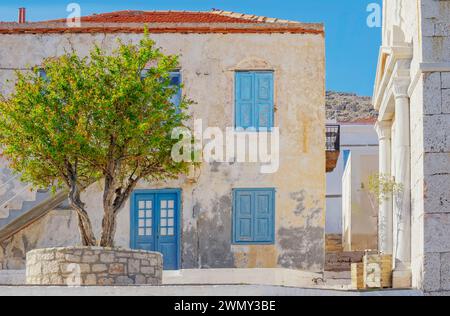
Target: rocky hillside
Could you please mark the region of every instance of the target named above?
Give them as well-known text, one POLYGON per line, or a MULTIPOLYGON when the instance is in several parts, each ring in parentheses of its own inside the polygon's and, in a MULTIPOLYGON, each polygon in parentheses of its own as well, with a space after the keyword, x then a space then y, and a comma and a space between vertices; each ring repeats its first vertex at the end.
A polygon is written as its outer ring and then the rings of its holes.
POLYGON ((362 97, 355 94, 328 91, 326 94, 326 115, 328 120, 333 120, 335 119, 339 122, 351 122, 360 120, 364 120, 377 117, 377 111, 375 111, 372 105, 370 97, 362 97))

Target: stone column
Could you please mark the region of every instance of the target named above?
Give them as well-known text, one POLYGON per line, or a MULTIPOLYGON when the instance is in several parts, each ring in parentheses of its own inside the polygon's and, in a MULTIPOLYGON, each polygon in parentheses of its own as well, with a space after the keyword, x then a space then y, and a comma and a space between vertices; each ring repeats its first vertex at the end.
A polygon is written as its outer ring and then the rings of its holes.
MULTIPOLYGON (((392 194, 391 194, 380 201, 379 210, 378 229, 379 251, 384 254, 393 254, 393 219, 392 198, 392 194)), ((391 135, 392 121, 378 121, 375 126, 379 139, 379 174, 391 178, 391 135)))
POLYGON ((395 133, 394 144, 395 182, 402 185, 402 191, 394 195, 394 223, 393 227, 394 241, 394 256, 395 260, 394 265, 393 282, 393 286, 397 288, 406 288, 411 286, 411 225, 410 170, 410 116, 409 97, 407 92, 410 80, 397 77, 394 81, 395 113, 395 133))

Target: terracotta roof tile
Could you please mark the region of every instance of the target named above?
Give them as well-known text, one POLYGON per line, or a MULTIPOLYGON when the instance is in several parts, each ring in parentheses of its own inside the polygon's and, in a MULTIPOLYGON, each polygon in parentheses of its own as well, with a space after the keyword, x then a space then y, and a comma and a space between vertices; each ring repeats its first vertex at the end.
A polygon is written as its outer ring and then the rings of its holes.
MULTIPOLYGON (((90 15, 81 18, 81 22, 104 23, 261 23, 259 22, 245 18, 235 17, 209 12, 172 11, 118 11, 116 12, 90 15)), ((62 22, 66 20, 62 19, 60 20, 48 21, 51 22, 62 22)))
POLYGON ((69 27, 64 19, 19 24, 15 23, 6 23, 0 24, 0 34, 34 34, 57 33, 142 33, 147 26, 150 33, 243 33, 282 33, 305 34, 324 34, 323 24, 303 23, 224 11, 214 10, 209 12, 175 11, 120 11, 93 15, 81 17, 81 27, 69 27))

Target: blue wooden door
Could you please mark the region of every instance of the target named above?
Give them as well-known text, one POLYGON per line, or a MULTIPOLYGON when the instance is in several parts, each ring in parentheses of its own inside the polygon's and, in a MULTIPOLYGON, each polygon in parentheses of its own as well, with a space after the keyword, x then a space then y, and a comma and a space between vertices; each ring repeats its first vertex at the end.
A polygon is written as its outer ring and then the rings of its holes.
POLYGON ((180 225, 179 221, 180 215, 180 192, 177 190, 147 190, 143 191, 137 191, 133 194, 131 206, 131 243, 132 248, 153 251, 157 251, 163 254, 164 270, 175 270, 180 268, 179 265, 179 231, 180 225))

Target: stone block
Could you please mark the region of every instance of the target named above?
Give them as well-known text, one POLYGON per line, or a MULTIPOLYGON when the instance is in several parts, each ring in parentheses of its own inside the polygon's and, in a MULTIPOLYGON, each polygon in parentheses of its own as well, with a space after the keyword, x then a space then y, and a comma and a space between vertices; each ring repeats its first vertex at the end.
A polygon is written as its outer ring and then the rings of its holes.
POLYGON ((59 273, 60 271, 60 266, 59 262, 55 261, 51 261, 44 263, 42 269, 42 273, 46 274, 59 273))
POLYGON ((111 263, 115 261, 115 255, 111 253, 106 253, 108 254, 101 254, 100 257, 100 261, 103 263, 111 263))
POLYGON ((99 258, 99 256, 97 255, 92 255, 94 254, 89 255, 85 254, 85 256, 84 254, 81 261, 85 263, 94 263, 98 262, 99 258))
POLYGON ((80 263, 81 261, 81 256, 78 256, 70 254, 66 254, 65 256, 65 260, 69 262, 80 263))
POLYGON ((155 272, 155 268, 153 267, 142 267, 141 270, 142 273, 147 274, 154 274, 155 272))
POLYGON ((53 274, 49 276, 50 282, 53 285, 64 285, 64 281, 61 275, 57 274, 53 274))
POLYGON ((425 36, 434 36, 435 34, 435 26, 434 19, 424 19, 422 25, 422 35, 425 36))
POLYGON ((57 252, 55 255, 55 259, 60 261, 65 259, 65 255, 66 254, 57 252))
POLYGON ((442 89, 442 113, 446 114, 450 114, 450 88, 448 89, 442 89))
POLYGON ((114 279, 110 278, 99 278, 97 282, 98 285, 101 286, 109 286, 114 284, 114 279))
POLYGON ((425 153, 424 158, 424 175, 450 174, 450 153, 425 153))
POLYGON ((436 291, 440 289, 440 273, 441 261, 439 253, 426 253, 424 256, 423 280, 423 291, 436 291))
POLYGON ((440 9, 439 3, 436 1, 424 1, 426 2, 421 2, 421 7, 422 17, 425 18, 438 18, 440 15, 439 9, 440 9))
POLYGON ((128 262, 128 273, 132 274, 139 273, 141 268, 140 260, 134 259, 129 259, 128 262))
POLYGON ((424 60, 432 60, 437 63, 442 63, 447 62, 450 58, 450 49, 446 49, 450 46, 450 37, 427 36, 423 36, 422 44, 423 50, 423 56, 424 60))
POLYGON ((108 271, 108 268, 106 264, 96 264, 92 265, 92 272, 97 273, 105 272, 108 271))
POLYGON ((446 37, 450 36, 450 23, 446 22, 442 22, 436 23, 434 25, 434 36, 442 37, 446 37))
POLYGON ((424 209, 426 213, 450 213, 450 174, 435 174, 437 175, 425 176, 424 181, 424 209))
POLYGON ((91 274, 87 275, 85 280, 84 283, 85 285, 89 286, 93 286, 97 285, 97 278, 95 274, 91 274))
POLYGON ((146 279, 145 275, 140 274, 135 276, 135 284, 138 285, 142 285, 146 284, 146 279))
POLYGON ((441 75, 438 71, 434 73, 424 74, 423 104, 424 110, 423 108, 424 114, 441 114, 442 105, 441 90, 441 75))
POLYGON ((142 260, 143 258, 144 260, 148 258, 148 256, 144 253, 134 253, 133 256, 133 258, 142 260))
POLYGON ((118 276, 120 277, 116 277, 115 281, 115 285, 121 286, 126 285, 130 285, 134 283, 133 279, 130 278, 126 276, 118 276))
POLYGON ((446 290, 450 290, 450 252, 446 252, 448 253, 442 253, 441 256, 441 268, 440 275, 441 289, 446 290))
POLYGON ((109 267, 109 273, 114 275, 118 275, 125 274, 126 272, 125 265, 120 263, 112 263, 109 267))
POLYGON ((424 116, 424 148, 425 152, 429 153, 444 152, 450 152, 450 115, 443 114, 441 115, 424 116))
POLYGON ((55 258, 55 257, 54 253, 43 253, 38 256, 39 260, 44 261, 54 260, 55 258))
POLYGON ((151 278, 147 278, 147 284, 150 285, 156 286, 161 285, 161 281, 160 280, 156 278, 150 277, 151 278))
POLYGON ((118 253, 117 252, 116 257, 121 258, 130 258, 134 255, 130 252, 121 252, 123 253, 118 253))
POLYGON ((89 264, 66 263, 65 263, 61 265, 61 273, 66 275, 68 274, 87 273, 92 272, 89 264))
POLYGON ((445 89, 450 89, 450 72, 442 72, 441 75, 441 80, 442 88, 445 89))
POLYGON ((428 252, 450 252, 450 213, 438 213, 430 214, 426 213, 424 216, 424 248, 428 252))

